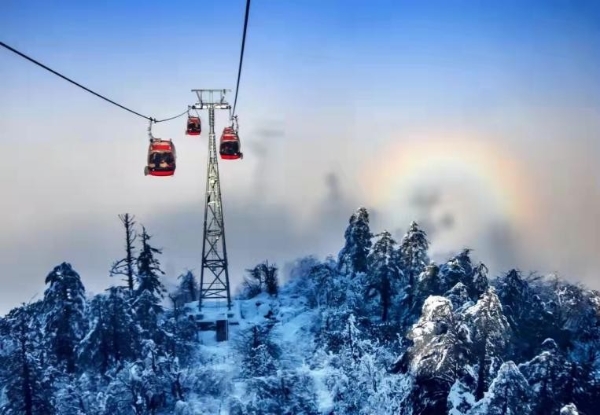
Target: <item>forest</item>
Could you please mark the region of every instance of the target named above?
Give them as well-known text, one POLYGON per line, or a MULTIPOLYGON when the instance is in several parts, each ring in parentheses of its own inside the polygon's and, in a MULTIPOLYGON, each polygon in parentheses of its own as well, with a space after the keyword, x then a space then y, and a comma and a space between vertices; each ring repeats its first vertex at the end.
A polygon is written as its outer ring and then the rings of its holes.
POLYGON ((296 414, 509 415, 593 414, 600 399, 600 293, 553 275, 542 275, 511 269, 493 277, 484 264, 472 261, 470 249, 463 249, 440 264, 430 260, 428 235, 413 221, 399 242, 387 231, 373 232, 367 208, 359 208, 351 215, 336 256, 299 258, 287 275, 281 275, 277 265, 266 261, 250 268, 234 300, 241 324, 232 326, 228 342, 214 342, 214 333, 199 331, 197 321, 198 276, 189 271, 178 277, 179 287, 170 293, 165 287, 159 249, 144 226, 139 230, 132 214, 119 215, 125 230, 124 257, 107 268, 114 282, 104 293, 88 296, 80 275, 67 261, 57 265, 46 276, 43 298, 15 308, 0 319, 0 413, 9 415, 58 414, 65 415, 160 414, 296 414))

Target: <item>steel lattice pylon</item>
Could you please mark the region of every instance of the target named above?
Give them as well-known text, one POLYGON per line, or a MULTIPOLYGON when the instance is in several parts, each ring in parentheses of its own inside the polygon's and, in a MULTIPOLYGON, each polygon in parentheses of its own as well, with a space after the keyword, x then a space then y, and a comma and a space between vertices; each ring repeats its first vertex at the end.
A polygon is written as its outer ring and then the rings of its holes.
POLYGON ((224 221, 218 163, 218 157, 215 134, 215 109, 223 109, 230 110, 231 106, 225 101, 224 96, 227 90, 191 90, 198 95, 199 103, 190 108, 199 110, 207 109, 209 117, 208 163, 205 202, 202 263, 200 282, 199 307, 201 310, 203 300, 227 300, 228 309, 231 310, 231 303, 224 221), (214 94, 219 94, 219 100, 213 100, 214 94), (208 275, 204 274, 208 269, 208 275))

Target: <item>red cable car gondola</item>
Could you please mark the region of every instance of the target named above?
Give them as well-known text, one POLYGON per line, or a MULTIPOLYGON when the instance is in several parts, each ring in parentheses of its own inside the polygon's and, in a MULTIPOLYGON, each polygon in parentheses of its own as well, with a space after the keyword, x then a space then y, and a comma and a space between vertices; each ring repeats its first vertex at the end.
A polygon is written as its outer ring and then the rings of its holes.
POLYGON ((186 134, 188 135, 197 136, 201 134, 201 121, 200 117, 192 116, 188 116, 187 127, 186 134))
POLYGON ((173 176, 176 168, 176 151, 174 143, 169 139, 152 138, 150 141, 148 152, 147 166, 145 167, 144 174, 154 176, 173 176))
POLYGON ((236 132, 232 127, 226 127, 223 132, 220 139, 220 154, 222 159, 231 160, 239 159, 243 158, 243 153, 240 152, 240 142, 239 137, 236 132))

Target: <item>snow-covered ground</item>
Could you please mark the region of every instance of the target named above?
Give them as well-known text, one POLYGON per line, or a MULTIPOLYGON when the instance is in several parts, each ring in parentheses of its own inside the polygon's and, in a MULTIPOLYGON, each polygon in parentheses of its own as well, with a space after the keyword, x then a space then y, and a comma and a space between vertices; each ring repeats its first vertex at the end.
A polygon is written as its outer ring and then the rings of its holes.
MULTIPOLYGON (((248 399, 246 381, 239 376, 241 360, 236 348, 236 340, 241 332, 254 326, 261 325, 269 321, 275 321, 272 332, 282 352, 282 358, 278 361, 282 369, 296 369, 308 374, 314 379, 320 410, 331 408, 332 398, 324 380, 328 375, 328 369, 318 367, 311 369, 307 363, 314 351, 314 335, 311 330, 318 318, 318 311, 307 307, 305 297, 282 293, 276 298, 263 293, 251 299, 233 301, 232 308, 229 312, 225 302, 213 302, 205 304, 200 313, 197 302, 186 304, 187 312, 196 317, 198 321, 207 322, 223 319, 229 314, 229 341, 217 342, 215 330, 199 331, 200 343, 197 353, 199 361, 203 362, 208 372, 218 373, 220 378, 231 380, 232 389, 227 399, 234 398, 244 402, 248 399)), ((190 408, 194 414, 209 414, 229 415, 229 407, 224 398, 212 399, 205 396, 186 404, 186 408, 181 407, 178 413, 187 414, 190 408)))

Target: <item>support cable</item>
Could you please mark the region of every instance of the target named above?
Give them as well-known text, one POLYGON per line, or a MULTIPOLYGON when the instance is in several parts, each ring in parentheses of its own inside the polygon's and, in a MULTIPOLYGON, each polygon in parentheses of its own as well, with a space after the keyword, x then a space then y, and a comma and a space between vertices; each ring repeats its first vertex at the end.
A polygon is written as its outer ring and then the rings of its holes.
POLYGON ((172 120, 180 117, 188 113, 189 110, 187 108, 185 111, 175 116, 168 118, 160 120, 157 120, 153 119, 154 123, 158 123, 172 120))
POLYGON ((234 103, 232 112, 232 116, 235 116, 235 112, 237 103, 241 74, 242 70, 246 36, 247 28, 249 17, 249 13, 251 0, 247 0, 246 5, 243 33, 242 40, 240 57, 239 64, 237 79, 236 89, 234 103))
POLYGON ((19 51, 0 41, 0 45, 9 50, 22 57, 43 68, 69 82, 100 98, 129 112, 155 123, 167 121, 177 118, 181 116, 187 112, 168 118, 160 120, 156 120, 155 118, 146 116, 130 109, 112 100, 101 95, 78 83, 74 81, 54 70, 32 58, 19 51))

